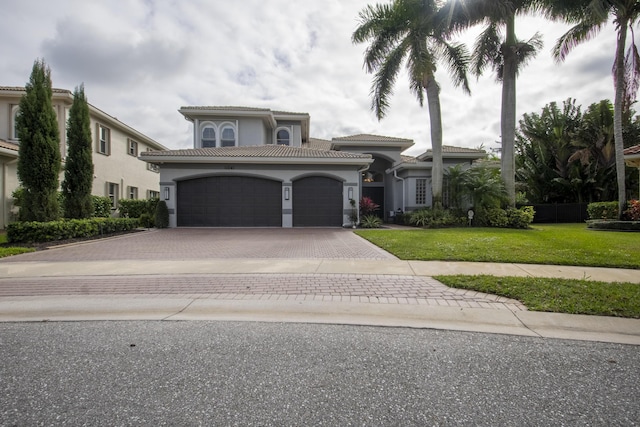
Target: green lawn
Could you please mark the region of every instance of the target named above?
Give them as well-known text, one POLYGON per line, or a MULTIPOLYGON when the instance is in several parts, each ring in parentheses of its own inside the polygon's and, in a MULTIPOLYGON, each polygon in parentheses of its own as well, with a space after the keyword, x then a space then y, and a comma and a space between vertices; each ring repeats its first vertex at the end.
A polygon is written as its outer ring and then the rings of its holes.
POLYGON ((552 224, 548 225, 534 225, 531 229, 525 230, 486 228, 464 228, 397 230, 382 229, 374 230, 357 230, 357 234, 404 260, 438 260, 494 262, 611 267, 640 269, 640 233, 598 231, 587 229, 585 224, 552 224))
MULTIPOLYGON (((640 269, 640 233, 598 231, 587 229, 585 224, 554 224, 550 225, 536 225, 528 230, 481 228, 426 229, 404 230, 358 230, 357 234, 404 260, 438 260, 495 262, 613 267, 640 269)), ((474 290, 503 296, 521 301, 531 310, 578 314, 599 315, 640 318, 640 285, 631 283, 610 283, 582 280, 557 279, 524 277, 458 276, 437 276, 436 279, 450 287, 474 290)))
POLYGON ((7 243, 6 234, 4 231, 0 231, 0 258, 19 254, 29 252, 36 251, 32 248, 20 247, 8 247, 2 246, 7 243))
POLYGON ((535 311, 611 316, 633 318, 640 318, 640 285, 629 283, 608 283, 593 281, 557 279, 549 278, 477 276, 459 276, 440 276, 434 277, 446 285, 454 288, 469 289, 516 299, 524 303, 528 309, 535 311))

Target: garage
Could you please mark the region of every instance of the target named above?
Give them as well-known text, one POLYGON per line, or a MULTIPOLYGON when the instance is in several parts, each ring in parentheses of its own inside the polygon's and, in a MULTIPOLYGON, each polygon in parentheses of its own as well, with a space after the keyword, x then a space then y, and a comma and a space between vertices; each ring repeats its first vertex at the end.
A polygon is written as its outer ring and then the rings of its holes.
POLYGON ((300 227, 319 226, 326 227, 341 227, 343 224, 343 182, 328 177, 312 176, 293 181, 293 227, 300 227))
POLYGON ((213 176, 181 181, 177 183, 177 225, 187 227, 282 227, 282 182, 262 178, 239 176, 213 176))

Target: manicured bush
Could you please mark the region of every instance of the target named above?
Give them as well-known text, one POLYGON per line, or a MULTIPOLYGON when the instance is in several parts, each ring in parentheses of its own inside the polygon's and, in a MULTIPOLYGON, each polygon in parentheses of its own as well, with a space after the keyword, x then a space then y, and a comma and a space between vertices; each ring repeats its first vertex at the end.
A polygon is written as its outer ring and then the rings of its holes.
POLYGON ((167 206, 165 201, 158 201, 156 209, 154 218, 155 228, 167 228, 169 225, 169 214, 167 206))
POLYGON ((508 208, 506 212, 508 220, 508 228, 516 228, 527 229, 532 222, 535 216, 535 209, 531 206, 524 206, 518 209, 512 208, 508 208))
POLYGON ((90 219, 83 219, 61 220, 46 222, 16 222, 12 223, 7 226, 7 241, 11 243, 27 243, 44 242, 77 238, 81 238, 132 230, 138 226, 138 220, 129 218, 92 218, 90 219))
POLYGON ((109 218, 111 215, 111 209, 112 205, 110 197, 96 196, 92 196, 92 201, 94 209, 94 217, 105 218, 109 218))
POLYGON ((626 231, 640 231, 640 221, 627 221, 605 220, 589 220, 587 226, 588 228, 596 230, 626 231))
POLYGON ((150 228, 154 227, 154 220, 152 216, 145 212, 138 218, 139 223, 139 227, 150 228))
POLYGON ((361 218, 360 226, 364 228, 380 228, 382 224, 382 221, 378 216, 374 215, 366 215, 361 218))
POLYGON ((440 209, 424 208, 412 212, 409 214, 409 224, 426 228, 435 228, 459 225, 463 225, 466 221, 458 211, 440 209))
POLYGON ((618 202, 598 202, 594 203, 590 203, 587 207, 587 211, 589 216, 589 219, 594 220, 601 220, 605 219, 614 220, 618 219, 618 202))
POLYGON ((492 227, 507 228, 509 224, 509 220, 506 211, 502 209, 498 208, 492 208, 482 212, 480 217, 485 219, 485 225, 492 227))

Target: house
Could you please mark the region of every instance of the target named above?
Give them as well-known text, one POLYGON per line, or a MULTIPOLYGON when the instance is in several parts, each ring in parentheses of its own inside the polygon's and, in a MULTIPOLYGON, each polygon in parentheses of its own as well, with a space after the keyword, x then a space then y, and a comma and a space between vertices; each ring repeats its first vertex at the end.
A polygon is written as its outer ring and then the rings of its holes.
MULTIPOLYGON (((636 167, 640 175, 640 145, 630 147, 626 148, 623 152, 626 165, 630 167, 636 167)), ((638 194, 639 199, 640 197, 640 185, 639 183, 638 194)))
MULTIPOLYGON (((94 148, 93 152, 94 176, 92 194, 111 197, 113 209, 117 209, 117 201, 122 198, 146 198, 159 196, 159 172, 156 165, 139 161, 138 156, 141 152, 152 150, 166 150, 164 146, 90 104, 89 106, 94 148)), ((19 139, 17 132, 16 123, 20 100, 25 93, 24 87, 0 87, 0 229, 4 228, 11 218, 12 193, 20 185, 17 174, 19 139)), ((66 134, 66 125, 73 99, 73 92, 62 89, 53 89, 52 103, 58 119, 58 127, 60 131, 60 148, 63 165, 67 153, 66 134)), ((60 176, 60 183, 64 177, 63 171, 60 176)))
MULTIPOLYGON (((333 227, 350 226, 352 209, 351 200, 358 202, 362 196, 370 197, 381 206, 379 215, 388 221, 399 210, 404 212, 432 205, 430 183, 433 154, 428 151, 417 157, 405 156, 401 153, 413 146, 413 140, 373 135, 355 135, 324 140, 309 137, 310 119, 309 114, 270 110, 266 108, 187 106, 178 110, 193 126, 193 148, 188 149, 140 152, 141 159, 160 168, 161 200, 165 200, 169 210, 171 227, 333 227)), ((486 157, 485 151, 450 147, 443 147, 443 162, 446 167, 457 164, 471 165, 473 161, 486 157)))

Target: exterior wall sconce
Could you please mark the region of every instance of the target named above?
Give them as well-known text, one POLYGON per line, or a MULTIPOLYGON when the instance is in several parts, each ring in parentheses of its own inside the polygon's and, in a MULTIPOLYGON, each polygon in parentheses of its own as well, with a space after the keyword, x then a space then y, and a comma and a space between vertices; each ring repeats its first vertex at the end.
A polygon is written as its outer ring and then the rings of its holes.
POLYGON ((290 189, 289 187, 285 187, 284 192, 284 199, 288 201, 289 199, 290 201, 290 189))
POLYGON ((353 199, 353 187, 349 187, 348 190, 348 198, 349 200, 353 199))
POLYGON ((169 200, 170 198, 170 191, 169 187, 165 187, 164 190, 164 200, 169 200))

